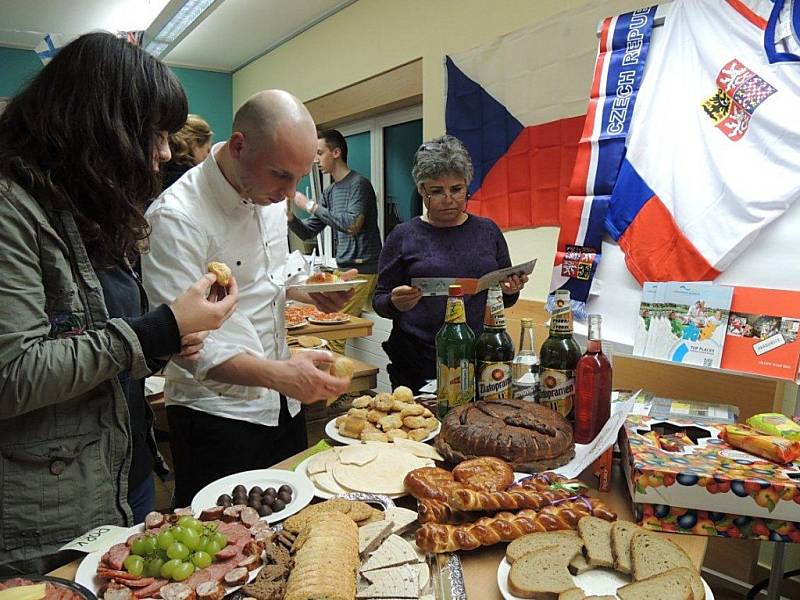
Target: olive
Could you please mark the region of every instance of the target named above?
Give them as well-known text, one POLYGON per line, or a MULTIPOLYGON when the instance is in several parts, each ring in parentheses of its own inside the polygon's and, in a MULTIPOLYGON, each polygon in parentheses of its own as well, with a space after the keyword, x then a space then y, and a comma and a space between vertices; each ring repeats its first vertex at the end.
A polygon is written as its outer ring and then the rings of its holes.
POLYGON ((230 495, 226 494, 223 494, 218 497, 216 504, 218 506, 222 506, 226 507, 232 505, 232 499, 230 495))
POLYGON ((249 494, 251 496, 256 494, 261 495, 263 495, 263 491, 261 487, 259 486, 254 486, 250 489, 249 494))
POLYGON ((290 496, 292 492, 292 488, 288 485, 286 484, 282 484, 284 485, 281 485, 278 491, 279 492, 286 492, 290 494, 290 496))
POLYGON ((277 498, 272 505, 272 509, 276 512, 278 512, 284 509, 286 505, 284 501, 279 498, 277 498))
POLYGON ((262 504, 256 509, 260 517, 263 517, 271 515, 273 511, 271 507, 267 504, 262 504))
POLYGON ((233 504, 236 505, 246 505, 248 501, 247 497, 245 496, 233 496, 233 504))
POLYGON ((240 484, 236 486, 235 486, 232 491, 232 495, 235 495, 240 494, 245 495, 247 494, 247 490, 245 486, 241 484, 240 484))
POLYGON ((278 498, 286 504, 290 503, 291 501, 291 493, 284 490, 279 492, 278 497, 278 498))
POLYGON ((247 504, 248 506, 257 510, 258 510, 260 506, 262 506, 261 496, 251 496, 247 504))
POLYGON ((268 487, 264 492, 264 495, 276 496, 277 494, 276 490, 272 487, 268 487))

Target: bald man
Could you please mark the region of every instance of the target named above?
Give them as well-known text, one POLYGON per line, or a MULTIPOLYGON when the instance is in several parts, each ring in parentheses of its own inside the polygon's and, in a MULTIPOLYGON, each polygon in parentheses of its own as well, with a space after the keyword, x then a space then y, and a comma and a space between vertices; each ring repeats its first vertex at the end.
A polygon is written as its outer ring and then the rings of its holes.
MULTIPOLYGON (((284 320, 286 294, 282 273, 288 254, 286 210, 283 200, 294 196, 296 184, 309 170, 317 149, 316 129, 309 113, 300 101, 284 91, 266 90, 253 96, 236 112, 231 138, 214 146, 205 161, 183 175, 152 204, 145 215, 152 229, 147 253, 142 256, 143 284, 151 301, 157 304, 174 297, 204 274, 210 261, 226 262, 238 284, 240 297, 238 309, 222 329, 209 334, 196 362, 173 360, 165 371, 165 396, 176 482, 175 506, 188 506, 196 492, 210 482, 229 474, 269 466, 308 447, 302 405, 346 392, 347 381, 332 377, 316 366, 330 361, 327 353, 307 352, 292 357, 287 347, 284 320)), ((307 295, 290 290, 290 298, 314 304, 328 313, 340 309, 350 297, 345 293, 307 295)))

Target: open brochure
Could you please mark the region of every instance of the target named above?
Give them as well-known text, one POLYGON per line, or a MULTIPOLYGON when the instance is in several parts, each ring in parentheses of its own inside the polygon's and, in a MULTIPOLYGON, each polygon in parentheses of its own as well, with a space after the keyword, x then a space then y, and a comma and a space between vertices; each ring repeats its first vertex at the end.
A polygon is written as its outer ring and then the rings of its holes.
POLYGON ((479 278, 411 278, 410 285, 421 290, 424 296, 447 296, 449 285, 461 285, 464 294, 474 295, 499 284, 511 275, 531 274, 536 264, 536 259, 524 263, 490 272, 479 278))

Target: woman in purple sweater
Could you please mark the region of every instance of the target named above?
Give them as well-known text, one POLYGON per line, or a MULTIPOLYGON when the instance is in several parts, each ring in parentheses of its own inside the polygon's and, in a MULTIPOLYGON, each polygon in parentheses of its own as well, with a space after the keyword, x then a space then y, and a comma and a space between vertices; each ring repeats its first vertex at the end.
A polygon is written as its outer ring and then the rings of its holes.
MULTIPOLYGON (((378 281, 373 302, 374 308, 381 316, 394 320, 390 338, 382 345, 390 360, 387 370, 393 387, 404 385, 416 392, 429 380, 436 378, 435 337, 443 322, 447 297, 423 297, 420 290, 410 286, 410 280, 417 277, 478 278, 491 271, 511 265, 508 248, 501 231, 493 221, 466 213, 467 190, 473 174, 472 161, 466 149, 458 139, 446 134, 422 145, 416 153, 412 176, 426 208, 426 213, 396 227, 387 238, 380 256, 378 281)), ((487 292, 465 297, 467 320, 476 335, 481 332, 487 292)), ((502 284, 505 307, 515 304, 528 277, 513 275, 502 284)))

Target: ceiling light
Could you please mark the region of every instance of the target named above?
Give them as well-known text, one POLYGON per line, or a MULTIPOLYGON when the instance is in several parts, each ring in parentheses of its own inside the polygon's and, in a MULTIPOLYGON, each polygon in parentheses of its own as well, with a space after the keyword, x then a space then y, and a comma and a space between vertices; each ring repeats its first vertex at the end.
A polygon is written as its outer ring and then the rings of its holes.
POLYGON ((145 50, 155 56, 160 58, 165 55, 207 16, 211 13, 222 0, 171 0, 161 13, 153 22, 145 33, 145 50))

